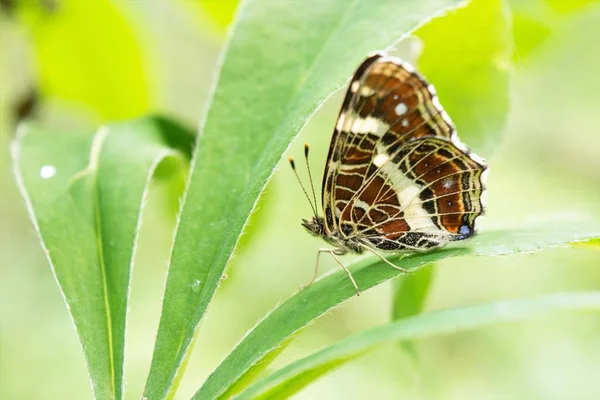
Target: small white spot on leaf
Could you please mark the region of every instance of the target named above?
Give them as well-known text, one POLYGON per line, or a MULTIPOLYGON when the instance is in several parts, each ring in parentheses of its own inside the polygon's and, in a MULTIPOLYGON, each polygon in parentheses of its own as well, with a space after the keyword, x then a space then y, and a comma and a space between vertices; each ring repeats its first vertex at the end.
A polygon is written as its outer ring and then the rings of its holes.
POLYGON ((197 279, 193 281, 191 285, 190 285, 193 292, 198 293, 200 292, 201 288, 201 281, 197 279))
POLYGON ((56 169, 54 166, 50 165, 45 165, 41 167, 40 172, 40 177, 43 179, 48 179, 54 177, 56 174, 56 169))

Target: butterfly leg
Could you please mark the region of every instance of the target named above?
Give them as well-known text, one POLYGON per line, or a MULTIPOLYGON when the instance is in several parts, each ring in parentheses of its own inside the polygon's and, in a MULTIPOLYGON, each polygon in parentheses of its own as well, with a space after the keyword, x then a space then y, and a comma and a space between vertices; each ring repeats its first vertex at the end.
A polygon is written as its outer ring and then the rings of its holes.
POLYGON ((318 250, 316 259, 315 264, 314 271, 313 275, 311 279, 307 284, 302 287, 302 289, 306 288, 312 285, 316 279, 318 275, 319 263, 319 261, 321 253, 328 253, 332 251, 331 249, 322 248, 318 250))
POLYGON ((339 259, 335 253, 335 250, 328 250, 328 251, 334 259, 341 267, 347 274, 353 285, 356 291, 357 296, 360 296, 361 291, 360 290, 350 271, 343 264, 339 259))
POLYGON ((372 249, 366 246, 363 246, 364 248, 368 250, 374 254, 383 261, 392 267, 405 273, 406 273, 410 272, 406 269, 398 266, 388 260, 380 254, 372 249))
POLYGON ((309 283, 302 287, 302 289, 309 287, 315 281, 317 276, 318 276, 319 260, 321 253, 329 253, 340 266, 348 275, 356 291, 358 297, 361 291, 360 290, 350 271, 343 264, 339 259, 336 254, 336 249, 321 248, 318 251, 313 275, 309 283))

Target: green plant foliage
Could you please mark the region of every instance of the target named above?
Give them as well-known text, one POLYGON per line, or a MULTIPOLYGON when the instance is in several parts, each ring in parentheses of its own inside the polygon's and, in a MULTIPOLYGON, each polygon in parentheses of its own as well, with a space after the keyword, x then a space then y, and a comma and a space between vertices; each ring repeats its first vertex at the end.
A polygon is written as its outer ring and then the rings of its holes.
POLYGON ((37 4, 24 2, 25 7, 21 10, 22 18, 30 29, 42 93, 49 98, 68 102, 81 107, 90 107, 92 112, 103 120, 131 118, 150 111, 151 97, 146 80, 148 75, 138 40, 131 26, 115 3, 107 1, 60 0, 56 7, 46 11, 40 10, 37 4))
POLYGON ((61 132, 50 132, 34 126, 23 126, 13 147, 13 158, 16 176, 41 240, 78 332, 97 399, 122 399, 126 316, 131 269, 144 200, 149 182, 158 164, 166 158, 186 158, 190 155, 193 135, 181 127, 160 118, 148 118, 140 120, 102 127, 96 134, 69 134, 61 132))
POLYGON ((600 5, 599 0, 531 0, 527 1, 513 0, 508 0, 512 17, 512 33, 514 44, 514 61, 520 63, 529 59, 529 56, 539 49, 555 32, 557 27, 561 27, 568 19, 587 9, 592 9, 594 5, 600 5))
POLYGON ((531 299, 509 300, 433 312, 407 318, 394 323, 358 333, 318 352, 294 362, 257 382, 238 395, 234 399, 262 399, 287 398, 325 374, 347 362, 382 344, 392 341, 403 341, 460 332, 502 322, 517 321, 556 311, 600 311, 600 294, 596 292, 581 292, 546 295, 531 299))
MULTIPOLYGON (((423 309, 431 286, 435 271, 435 265, 429 265, 423 267, 413 273, 399 277, 392 302, 392 320, 398 320, 420 314, 423 309)), ((410 341, 405 341, 400 344, 416 362, 418 360, 416 350, 410 341)))
POLYGON ((227 27, 231 22, 234 16, 236 8, 237 8, 240 0, 221 0, 217 2, 210 0, 199 0, 198 5, 211 19, 218 27, 220 30, 225 31, 227 27))
POLYGON ((431 284, 434 272, 434 265, 421 268, 417 272, 405 275, 400 278, 395 298, 394 299, 392 313, 392 319, 397 320, 419 314, 423 307, 429 288, 431 284))
MULTIPOLYGON (((239 392, 250 380, 255 378, 298 332, 331 308, 357 294, 344 271, 341 270, 322 278, 306 289, 299 292, 284 302, 269 314, 253 329, 244 338, 211 375, 196 394, 195 399, 228 397, 239 392)), ((404 268, 411 270, 444 258, 467 255, 472 256, 494 256, 507 255, 525 252, 530 253, 551 247, 562 246, 572 242, 581 242, 600 236, 600 227, 583 221, 572 221, 560 223, 555 222, 549 223, 540 223, 533 227, 495 230, 484 232, 464 243, 459 242, 438 251, 408 256, 397 262, 404 268)), ((366 290, 402 273, 377 259, 368 259, 359 262, 349 268, 362 291, 366 290)))
POLYGON ((196 328, 214 294, 235 245, 258 197, 281 155, 293 137, 324 99, 343 84, 366 55, 376 49, 386 49, 430 18, 460 3, 454 0, 353 2, 342 1, 298 0, 282 2, 278 0, 249 0, 241 5, 228 43, 225 48, 220 72, 208 114, 202 124, 201 133, 173 248, 160 324, 145 396, 152 398, 165 397, 174 386, 178 372, 193 339, 196 328))
POLYGON ((508 107, 508 90, 510 62, 512 54, 512 42, 507 14, 503 0, 473 0, 465 7, 456 9, 442 18, 433 20, 414 33, 424 41, 424 50, 419 62, 419 68, 434 85, 442 103, 455 123, 461 139, 482 156, 487 157, 498 143, 504 128, 508 107))
MULTIPOLYGON (((175 235, 155 347, 144 391, 146 399, 173 398, 184 370, 197 329, 221 281, 227 265, 261 193, 288 145, 317 108, 336 90, 341 88, 364 57, 374 50, 388 50, 410 33, 419 37, 424 45, 418 68, 435 86, 442 102, 457 125, 462 140, 484 157, 489 157, 502 134, 509 105, 509 63, 513 54, 511 31, 524 37, 533 31, 528 54, 547 38, 547 25, 524 11, 513 18, 512 30, 503 0, 377 0, 242 0, 219 64, 219 70, 201 127, 175 235)), ((123 398, 126 323, 131 272, 146 194, 151 178, 176 178, 181 191, 195 134, 167 119, 154 117, 107 125, 97 131, 74 134, 23 125, 12 149, 16 177, 82 343, 95 395, 99 400, 123 398)), ((570 245, 599 247, 600 227, 588 221, 571 220, 536 223, 482 232, 475 237, 433 252, 406 255, 395 260, 412 273, 402 277, 393 300, 393 323, 354 336, 259 380, 255 380, 301 331, 326 312, 356 294, 344 270, 327 275, 284 301, 249 332, 196 392, 194 399, 276 397, 291 395, 327 372, 384 342, 399 340, 410 350, 410 340, 503 321, 514 320, 557 309, 597 309, 600 305, 598 294, 557 295, 422 314, 432 279, 432 266, 449 257, 500 256, 570 245)), ((24 8, 20 14, 32 34, 43 93, 50 98, 85 104, 104 119, 125 118, 148 111, 151 101, 146 72, 133 28, 126 22, 114 1, 82 5, 75 0, 65 0, 54 10, 43 13, 24 8)), ((349 266, 361 290, 366 290, 401 274, 376 258, 368 258, 349 266)), ((218 7, 209 1, 199 4, 221 27, 227 24, 237 1, 231 1, 218 7)), ((540 2, 547 9, 556 9, 549 3, 540 2)))
POLYGON ((516 62, 519 62, 526 57, 527 57, 542 45, 548 38, 552 31, 548 24, 538 20, 538 18, 523 12, 515 11, 513 12, 512 27, 512 32, 515 43, 515 50, 514 57, 516 62))
POLYGON ((550 7, 560 14, 567 14, 575 12, 580 11, 586 7, 594 4, 598 4, 598 0, 570 0, 566 1, 562 0, 545 0, 550 7))

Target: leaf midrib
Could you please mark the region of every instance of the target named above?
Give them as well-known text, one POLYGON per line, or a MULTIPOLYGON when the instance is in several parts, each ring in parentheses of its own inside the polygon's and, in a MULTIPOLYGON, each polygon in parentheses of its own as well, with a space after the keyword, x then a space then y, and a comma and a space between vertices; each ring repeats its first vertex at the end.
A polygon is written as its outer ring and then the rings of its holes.
POLYGON ((100 194, 98 188, 98 164, 101 151, 109 132, 104 128, 100 128, 93 139, 89 165, 86 169, 94 174, 93 183, 93 201, 96 243, 98 254, 98 260, 100 268, 102 281, 104 304, 106 312, 107 326, 107 337, 109 356, 109 362, 110 382, 111 390, 115 398, 121 398, 121 393, 116 393, 115 372, 114 349, 112 315, 109 298, 109 293, 107 272, 102 235, 102 217, 100 209, 100 194))
POLYGON ((107 328, 108 338, 107 336, 109 355, 110 381, 113 394, 118 398, 121 398, 115 391, 115 377, 113 339, 112 315, 110 306, 108 284, 102 234, 102 222, 101 213, 99 209, 99 195, 96 175, 94 182, 94 208, 96 231, 96 240, 98 252, 98 258, 100 266, 102 280, 104 303, 106 311, 107 323, 107 328))

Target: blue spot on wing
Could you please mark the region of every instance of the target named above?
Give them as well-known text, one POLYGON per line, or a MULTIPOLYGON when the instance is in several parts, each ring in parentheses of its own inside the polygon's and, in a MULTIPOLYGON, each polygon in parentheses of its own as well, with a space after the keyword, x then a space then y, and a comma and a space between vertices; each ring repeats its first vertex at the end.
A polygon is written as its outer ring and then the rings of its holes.
POLYGON ((471 227, 467 225, 461 225, 459 229, 457 234, 454 236, 452 240, 456 241, 458 240, 462 240, 466 239, 470 237, 474 234, 474 229, 471 227))

